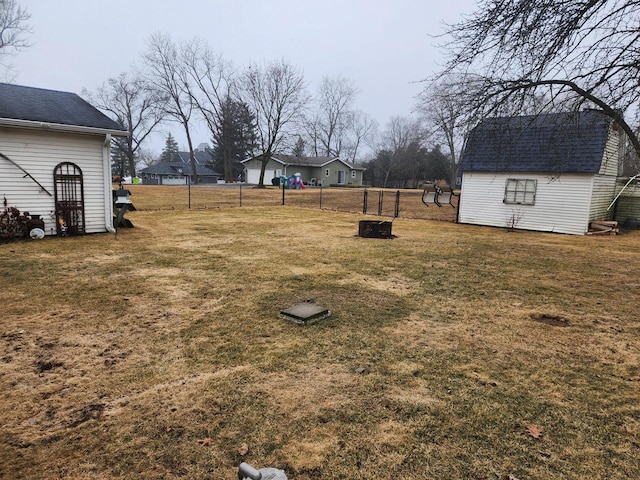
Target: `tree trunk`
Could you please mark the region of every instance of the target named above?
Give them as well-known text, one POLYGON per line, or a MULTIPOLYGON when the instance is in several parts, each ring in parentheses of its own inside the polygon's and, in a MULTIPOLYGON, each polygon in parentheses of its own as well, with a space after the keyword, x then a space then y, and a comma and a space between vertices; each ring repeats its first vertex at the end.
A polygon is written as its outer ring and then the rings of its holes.
POLYGON ((260 188, 264 188, 264 179, 266 168, 266 167, 271 156, 271 151, 266 151, 268 152, 265 152, 262 159, 260 176, 259 180, 259 184, 258 187, 260 188))
POLYGON ((190 183, 197 185, 198 183, 197 166, 193 149, 189 128, 185 124, 185 132, 187 139, 188 146, 191 166, 192 170, 192 175, 193 181, 190 183))

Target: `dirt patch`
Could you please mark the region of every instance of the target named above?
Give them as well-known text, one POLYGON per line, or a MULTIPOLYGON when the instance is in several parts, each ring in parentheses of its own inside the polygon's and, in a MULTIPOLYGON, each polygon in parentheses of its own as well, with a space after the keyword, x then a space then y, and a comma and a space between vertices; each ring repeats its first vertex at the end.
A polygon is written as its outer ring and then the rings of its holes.
POLYGON ((399 273, 394 272, 384 277, 375 277, 358 274, 352 274, 338 282, 344 285, 352 285, 356 284, 360 286, 364 286, 369 288, 386 292, 394 293, 400 296, 405 296, 415 291, 419 288, 419 283, 399 273))
POLYGON ((57 360, 43 358, 39 358, 36 362, 36 370, 41 373, 63 366, 63 362, 55 361, 57 360))
POLYGON ((535 313, 531 314, 530 318, 535 321, 541 323, 551 326, 563 327, 567 327, 571 325, 571 322, 567 318, 557 315, 542 313, 535 313))

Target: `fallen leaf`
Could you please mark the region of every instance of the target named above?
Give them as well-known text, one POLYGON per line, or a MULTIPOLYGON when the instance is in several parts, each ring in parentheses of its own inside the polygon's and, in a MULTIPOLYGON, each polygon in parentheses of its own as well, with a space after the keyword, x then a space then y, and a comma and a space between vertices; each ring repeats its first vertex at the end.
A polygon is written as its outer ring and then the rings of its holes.
POLYGON ((540 439, 541 435, 542 436, 543 432, 542 428, 541 428, 534 424, 531 424, 526 427, 525 433, 535 439, 540 439))
POLYGON ((249 450, 248 444, 243 442, 238 450, 239 455, 243 456, 247 454, 249 450))
POLYGON ((212 439, 208 437, 208 438, 197 440, 197 443, 201 444, 203 446, 210 446, 212 443, 212 439))

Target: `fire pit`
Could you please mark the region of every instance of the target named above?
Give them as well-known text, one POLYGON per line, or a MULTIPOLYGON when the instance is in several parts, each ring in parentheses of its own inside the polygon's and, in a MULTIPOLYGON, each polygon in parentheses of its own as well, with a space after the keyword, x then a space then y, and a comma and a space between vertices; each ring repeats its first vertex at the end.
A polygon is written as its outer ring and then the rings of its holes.
POLYGON ((361 220, 359 223, 359 227, 358 236, 365 238, 386 238, 384 239, 395 238, 392 234, 392 221, 366 220, 361 220))

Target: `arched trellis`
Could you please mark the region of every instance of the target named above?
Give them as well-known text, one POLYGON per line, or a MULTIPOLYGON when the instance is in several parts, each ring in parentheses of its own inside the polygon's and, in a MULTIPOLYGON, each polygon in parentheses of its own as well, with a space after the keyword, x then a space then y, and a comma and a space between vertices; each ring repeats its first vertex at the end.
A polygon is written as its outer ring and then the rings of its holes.
POLYGON ((69 162, 63 162, 54 167, 54 188, 56 225, 58 235, 77 235, 85 233, 84 191, 82 170, 76 164, 69 162))

